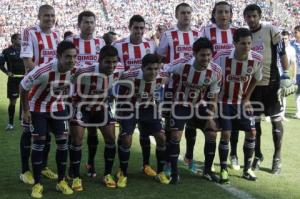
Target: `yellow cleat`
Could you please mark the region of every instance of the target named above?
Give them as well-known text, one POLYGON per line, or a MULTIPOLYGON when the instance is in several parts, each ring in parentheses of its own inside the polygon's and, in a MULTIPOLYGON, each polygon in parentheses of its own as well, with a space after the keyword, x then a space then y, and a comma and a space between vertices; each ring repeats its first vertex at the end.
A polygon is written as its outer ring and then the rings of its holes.
POLYGON ((127 185, 127 177, 124 176, 122 172, 120 173, 120 177, 118 178, 117 185, 118 188, 125 188, 127 185))
POLYGON ((31 197, 36 198, 42 198, 43 196, 43 186, 39 183, 37 184, 35 184, 32 188, 32 190, 31 197))
POLYGON ((120 168, 119 167, 116 175, 116 178, 119 179, 122 174, 122 172, 120 168))
POLYGON ((116 183, 111 174, 107 174, 109 175, 104 176, 103 181, 103 183, 106 187, 111 188, 116 188, 116 183))
POLYGON ((79 192, 79 191, 83 191, 82 180, 78 177, 76 178, 74 178, 72 182, 72 186, 71 186, 73 190, 79 192))
POLYGON ((41 172, 42 175, 52 180, 54 180, 58 179, 58 175, 51 170, 47 167, 45 167, 41 172))
POLYGON ((157 176, 157 174, 156 172, 153 168, 152 169, 150 165, 144 165, 143 170, 144 173, 148 176, 153 177, 157 176))
POLYGON ((155 178, 156 180, 162 184, 169 184, 170 181, 164 172, 160 172, 155 178))
POLYGON ((31 171, 26 171, 25 173, 21 173, 20 175, 20 179, 23 183, 28 184, 29 184, 33 185, 34 183, 34 179, 32 175, 31 171))
POLYGON ((56 186, 56 190, 66 195, 70 195, 73 194, 73 191, 69 186, 65 180, 61 180, 56 186))

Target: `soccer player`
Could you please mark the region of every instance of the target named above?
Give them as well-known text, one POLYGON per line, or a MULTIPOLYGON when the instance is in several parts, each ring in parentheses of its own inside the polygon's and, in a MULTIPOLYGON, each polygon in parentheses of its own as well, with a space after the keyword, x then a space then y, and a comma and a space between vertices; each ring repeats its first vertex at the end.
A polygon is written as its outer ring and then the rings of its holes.
MULTIPOLYGON (((78 26, 80 30, 80 35, 74 35, 66 39, 70 41, 76 46, 77 52, 77 61, 81 64, 96 63, 98 62, 100 50, 102 49, 105 44, 104 40, 100 38, 95 38, 94 35, 96 23, 96 16, 93 12, 89 11, 82 11, 78 16, 78 26)), ((98 141, 97 128, 93 127, 87 127, 88 131, 87 141, 88 149, 88 161, 86 165, 87 175, 91 177, 96 177, 94 161, 98 145, 98 141)), ((72 170, 69 170, 70 177, 72 177, 72 170)))
POLYGON ((140 69, 132 70, 129 71, 122 76, 122 80, 131 82, 131 84, 125 83, 120 83, 119 92, 127 94, 127 97, 119 97, 117 104, 117 113, 120 113, 119 120, 121 128, 120 135, 119 134, 120 144, 118 150, 121 172, 118 176, 117 186, 123 188, 127 186, 127 171, 130 154, 130 149, 132 142, 132 135, 134 131, 137 123, 141 136, 145 137, 149 137, 149 135, 153 135, 156 141, 157 172, 156 179, 163 184, 168 184, 169 180, 164 173, 163 168, 165 163, 166 155, 165 136, 162 127, 157 104, 155 103, 156 93, 159 87, 161 87, 168 79, 168 74, 164 72, 160 71, 160 60, 158 56, 154 54, 146 54, 142 60, 142 65, 140 69))
POLYGON ((118 40, 118 36, 115 32, 111 31, 108 32, 103 35, 104 42, 105 40, 106 45, 111 45, 112 43, 117 41, 118 40))
POLYGON ((66 31, 64 34, 63 38, 64 38, 65 41, 66 39, 73 36, 73 32, 69 31, 66 31))
MULTIPOLYGON (((211 22, 213 23, 202 28, 200 35, 207 38, 212 42, 214 49, 213 55, 222 50, 226 50, 234 48, 233 41, 233 35, 237 28, 231 24, 233 12, 232 14, 232 7, 227 1, 221 1, 216 3, 212 11, 211 22)), ((190 168, 194 168, 193 154, 196 137, 196 129, 192 128, 188 125, 187 125, 185 130, 186 144, 185 162, 188 163, 190 168)), ((230 156, 235 158, 232 163, 234 169, 239 170, 238 160, 236 156, 230 156)), ((214 170, 214 167, 211 168, 214 170)))
POLYGON ((291 42, 291 46, 295 48, 296 52, 297 61, 296 82, 298 86, 298 89, 296 95, 296 105, 297 111, 295 115, 296 118, 299 119, 300 119, 300 25, 299 25, 294 28, 294 35, 295 39, 292 41, 291 42))
MULTIPOLYGON (((252 33, 253 37, 253 44, 252 49, 257 52, 263 55, 263 78, 257 85, 251 96, 251 102, 259 102, 263 104, 263 110, 261 111, 257 110, 262 107, 257 103, 254 107, 256 111, 254 112, 255 116, 259 116, 264 113, 265 116, 270 116, 272 127, 273 139, 275 151, 273 155, 272 173, 279 174, 281 170, 281 149, 283 133, 283 128, 281 115, 282 109, 280 101, 280 96, 278 96, 280 85, 282 90, 286 88, 285 83, 289 81, 288 70, 288 63, 283 41, 281 39, 279 30, 275 26, 261 24, 260 21, 262 14, 261 8, 255 4, 251 4, 246 7, 243 12, 244 18, 252 33), (280 78, 277 63, 277 54, 279 54, 283 70, 283 74, 280 80, 280 78)), ((258 169, 263 159, 263 155, 261 151, 261 132, 262 134, 260 118, 257 118, 255 125, 257 131, 255 149, 255 157, 252 166, 253 170, 258 169)))
POLYGON ((210 41, 206 38, 199 38, 193 45, 193 57, 190 59, 182 58, 174 61, 173 63, 169 64, 167 71, 171 73, 173 77, 172 85, 175 95, 172 104, 172 112, 170 118, 170 128, 171 132, 169 144, 167 147, 169 158, 171 165, 171 184, 176 184, 179 182, 179 178, 177 164, 178 158, 180 151, 180 142, 184 127, 186 123, 200 107, 201 102, 207 98, 206 93, 210 96, 214 96, 218 94, 220 90, 220 84, 222 75, 221 68, 217 65, 211 62, 213 50, 213 47, 210 41))
POLYGON ((242 130, 246 132, 243 150, 244 150, 244 165, 243 178, 250 180, 255 181, 256 177, 254 173, 251 169, 251 163, 255 145, 255 137, 256 133, 255 126, 255 121, 253 115, 253 109, 250 103, 250 97, 256 85, 262 78, 262 55, 251 50, 252 40, 252 33, 247 29, 239 27, 233 37, 235 49, 220 51, 214 57, 214 62, 222 67, 223 75, 223 82, 221 92, 219 98, 219 119, 222 130, 221 135, 221 139, 219 144, 220 166, 221 164, 220 181, 222 183, 228 183, 229 181, 227 166, 227 161, 229 149, 229 144, 230 136, 233 126, 238 130, 242 130))
POLYGON ((115 121, 112 115, 108 102, 108 91, 121 76, 123 67, 118 66, 118 52, 113 46, 104 46, 100 51, 99 57, 100 55, 99 63, 95 63, 91 65, 84 66, 80 68, 79 76, 75 85, 75 92, 72 98, 72 104, 74 105, 75 111, 74 116, 71 121, 71 136, 70 159, 73 175, 72 189, 76 191, 83 191, 82 182, 80 175, 81 149, 85 127, 91 126, 99 128, 104 138, 105 146, 104 152, 105 168, 103 182, 106 187, 115 188, 116 184, 111 174, 116 151, 115 140, 115 121))
MULTIPOLYGON (((25 71, 28 72, 38 65, 44 63, 48 62, 55 58, 57 45, 59 43, 60 39, 59 33, 53 30, 55 22, 55 11, 53 7, 47 4, 39 7, 38 16, 39 24, 25 29, 24 30, 21 36, 22 40, 21 45, 21 50, 20 57, 23 59, 25 67, 25 71)), ((25 183, 33 184, 33 180, 31 172, 30 173, 28 162, 29 162, 31 139, 31 135, 29 131, 29 124, 23 124, 24 128, 23 132, 21 136, 20 146, 22 165, 22 172, 20 175, 20 179, 25 183)), ((57 179, 57 175, 47 167, 48 156, 50 149, 51 138, 49 134, 47 134, 47 139, 46 144, 44 148, 44 157, 43 161, 44 165, 44 169, 42 170, 42 174, 46 177, 52 179, 57 179)))
POLYGON ((43 194, 43 187, 40 181, 41 172, 43 168, 43 155, 46 142, 46 134, 49 133, 49 127, 55 136, 57 146, 56 153, 56 159, 58 175, 58 179, 56 189, 64 194, 68 195, 74 193, 68 185, 66 181, 64 180, 67 160, 68 150, 67 140, 68 138, 68 121, 64 119, 67 115, 64 102, 63 103, 64 97, 68 94, 67 92, 70 88, 70 81, 74 75, 74 70, 72 69, 75 65, 76 57, 76 48, 72 43, 64 41, 57 46, 57 58, 47 63, 42 64, 36 67, 25 76, 20 85, 20 94, 23 107, 23 121, 31 125, 32 145, 31 157, 34 180, 31 196, 34 198, 42 198, 43 194))
MULTIPOLYGON (((13 125, 14 123, 15 107, 17 99, 19 96, 19 85, 25 73, 25 69, 23 61, 20 57, 21 35, 17 33, 11 36, 11 40, 12 44, 11 46, 3 50, 2 54, 0 54, 0 69, 8 76, 7 89, 7 98, 9 99, 9 103, 8 110, 9 120, 8 124, 6 128, 7 131, 15 129, 13 125), (7 64, 7 68, 4 67, 5 63, 7 64)), ((21 111, 20 114, 21 116, 21 111)))
MULTIPOLYGON (((139 15, 133 15, 129 21, 129 27, 130 33, 129 37, 124 38, 114 43, 113 46, 117 48, 121 63, 124 65, 125 70, 132 70, 141 68, 142 64, 142 58, 147 54, 156 52, 156 46, 154 41, 144 38, 145 26, 145 21, 143 17, 139 15)), ((156 176, 156 172, 150 165, 150 157, 151 147, 149 135, 141 133, 140 136, 140 143, 142 151, 143 161, 143 172, 147 175, 152 177, 156 176)))

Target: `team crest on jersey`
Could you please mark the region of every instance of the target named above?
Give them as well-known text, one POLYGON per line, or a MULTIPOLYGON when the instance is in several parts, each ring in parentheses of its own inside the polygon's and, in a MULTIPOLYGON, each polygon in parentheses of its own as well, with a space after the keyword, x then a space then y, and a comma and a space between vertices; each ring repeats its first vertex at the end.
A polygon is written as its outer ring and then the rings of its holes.
POLYGON ((247 74, 252 74, 253 72, 253 68, 252 67, 248 67, 247 70, 247 74))

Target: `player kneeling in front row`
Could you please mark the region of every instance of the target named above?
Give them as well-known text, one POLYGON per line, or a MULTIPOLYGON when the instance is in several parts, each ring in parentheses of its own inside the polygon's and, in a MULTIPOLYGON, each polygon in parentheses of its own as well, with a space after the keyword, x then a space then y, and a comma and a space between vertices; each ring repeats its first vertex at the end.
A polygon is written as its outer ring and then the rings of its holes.
POLYGON ((242 130, 246 133, 243 150, 244 152, 244 165, 243 178, 250 180, 255 181, 256 177, 254 173, 250 168, 255 145, 255 137, 256 133, 255 126, 255 121, 253 115, 253 109, 249 100, 252 93, 256 85, 256 83, 262 79, 262 56, 259 54, 251 50, 252 40, 252 33, 247 29, 241 28, 236 31, 233 38, 235 49, 218 52, 214 57, 214 62, 221 66, 223 70, 223 82, 221 92, 219 98, 219 119, 222 130, 220 144, 219 144, 220 166, 221 164, 220 181, 222 183, 229 183, 229 180, 227 168, 227 162, 229 147, 229 142, 232 129, 242 130))
POLYGON ((112 115, 108 100, 108 92, 121 75, 120 65, 118 65, 118 52, 113 46, 105 46, 100 50, 99 63, 91 65, 86 65, 80 68, 75 86, 75 91, 72 98, 72 102, 75 110, 74 115, 71 121, 71 135, 70 158, 71 165, 73 173, 73 179, 72 188, 76 191, 83 191, 82 182, 80 177, 81 149, 85 127, 98 127, 100 130, 104 138, 105 146, 104 152, 105 168, 103 182, 106 187, 112 188, 116 188, 116 183, 111 174, 116 151, 115 138, 115 121, 112 115))
POLYGON ((21 100, 23 107, 23 121, 27 123, 31 123, 32 145, 31 157, 34 180, 31 196, 35 198, 42 198, 43 187, 40 183, 41 173, 43 166, 43 158, 46 136, 50 128, 55 135, 57 147, 56 154, 56 159, 58 175, 58 182, 55 189, 67 195, 74 193, 73 192, 64 179, 66 167, 68 151, 67 138, 68 140, 68 121, 65 119, 67 115, 63 98, 66 94, 64 93, 70 88, 70 81, 74 73, 73 67, 74 67, 76 59, 76 48, 71 42, 62 42, 58 45, 57 52, 57 58, 50 62, 34 68, 31 72, 27 74, 21 82, 20 87, 21 100))
POLYGON ((165 164, 166 156, 165 134, 162 128, 161 119, 158 110, 158 106, 155 102, 155 93, 168 79, 168 74, 164 72, 160 72, 160 67, 159 56, 152 54, 146 54, 142 60, 142 68, 134 70, 124 73, 122 82, 120 82, 118 101, 116 105, 117 107, 118 118, 121 127, 121 131, 119 136, 120 140, 120 144, 118 147, 118 151, 120 162, 120 167, 121 171, 118 175, 118 179, 117 186, 122 188, 127 186, 127 170, 130 153, 130 149, 132 142, 132 135, 134 131, 137 123, 141 135, 147 136, 152 135, 155 137, 156 143, 157 171, 156 179, 163 184, 168 184, 169 180, 163 171, 163 168, 165 164))

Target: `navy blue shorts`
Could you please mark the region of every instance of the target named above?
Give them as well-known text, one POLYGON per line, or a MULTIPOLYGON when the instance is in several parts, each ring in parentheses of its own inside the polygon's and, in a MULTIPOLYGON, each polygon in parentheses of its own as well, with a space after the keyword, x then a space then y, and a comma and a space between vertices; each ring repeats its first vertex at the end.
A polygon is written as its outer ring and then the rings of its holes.
POLYGON ((68 117, 67 111, 63 111, 50 113, 32 112, 31 113, 31 121, 32 123, 30 127, 30 131, 33 136, 44 136, 51 131, 52 132, 56 135, 68 134, 69 127, 69 123, 66 119, 67 115, 68 117), (54 115, 56 117, 51 117, 54 115))
POLYGON ((107 108, 102 110, 96 111, 88 111, 84 108, 83 108, 80 110, 76 108, 74 112, 73 119, 72 117, 71 123, 70 121, 71 126, 75 126, 92 127, 99 127, 106 126, 112 124, 116 122, 114 118, 113 117, 111 110, 109 106, 107 106, 107 108))
POLYGON ((171 132, 172 130, 179 131, 183 131, 185 126, 188 121, 189 120, 193 118, 192 108, 180 105, 177 105, 172 107, 172 113, 171 113, 169 122, 171 132))
POLYGON ((255 121, 254 116, 247 113, 243 111, 243 109, 242 105, 221 103, 218 108, 219 110, 219 119, 220 127, 221 127, 223 131, 230 131, 234 129, 236 130, 240 130, 248 132, 255 130, 255 121))
POLYGON ((201 106, 200 106, 196 109, 195 107, 194 115, 191 119, 187 121, 186 126, 192 128, 201 129, 203 131, 210 130, 214 130, 216 129, 215 125, 214 127, 209 127, 209 129, 206 128, 206 124, 208 120, 209 119, 210 119, 209 115, 207 111, 208 111, 207 107, 201 106), (197 110, 197 114, 196 112, 197 110))

